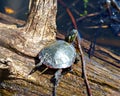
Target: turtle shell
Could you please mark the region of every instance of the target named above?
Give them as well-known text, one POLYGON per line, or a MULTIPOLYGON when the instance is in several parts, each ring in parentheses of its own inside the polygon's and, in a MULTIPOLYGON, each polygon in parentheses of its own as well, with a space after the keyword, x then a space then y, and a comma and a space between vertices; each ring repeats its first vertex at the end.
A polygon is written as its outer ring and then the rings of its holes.
POLYGON ((59 68, 67 68, 69 67, 74 63, 76 55, 76 51, 73 45, 66 42, 62 40, 58 40, 58 41, 53 42, 49 45, 41 50, 39 54, 39 59, 42 60, 43 58, 43 62, 42 63, 50 68, 58 69, 59 68))

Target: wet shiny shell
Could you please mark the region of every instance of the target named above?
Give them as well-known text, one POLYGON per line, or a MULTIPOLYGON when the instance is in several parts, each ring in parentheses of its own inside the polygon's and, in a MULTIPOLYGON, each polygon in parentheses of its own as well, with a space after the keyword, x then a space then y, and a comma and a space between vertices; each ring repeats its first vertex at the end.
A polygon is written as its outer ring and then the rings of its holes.
POLYGON ((59 41, 56 41, 52 43, 40 51, 42 52, 39 53, 39 57, 40 61, 42 59, 44 60, 43 63, 44 64, 49 67, 52 68, 56 69, 57 68, 65 68, 69 67, 74 63, 76 55, 76 51, 73 45, 66 42, 62 40, 57 40, 59 41))

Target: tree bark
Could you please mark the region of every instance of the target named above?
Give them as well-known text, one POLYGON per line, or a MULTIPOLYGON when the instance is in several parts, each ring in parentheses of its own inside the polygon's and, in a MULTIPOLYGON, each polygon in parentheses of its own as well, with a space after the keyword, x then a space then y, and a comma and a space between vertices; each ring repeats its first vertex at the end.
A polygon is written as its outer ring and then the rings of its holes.
MULTIPOLYGON (((57 4, 57 0, 32 0, 30 14, 27 22, 25 26, 20 28, 18 28, 14 25, 8 25, 1 23, 0 24, 0 94, 7 96, 18 95, 29 96, 27 95, 36 96, 50 96, 52 93, 52 89, 53 85, 50 81, 55 71, 50 69, 44 73, 40 74, 41 72, 44 68, 44 66, 38 71, 33 74, 29 76, 28 75, 29 73, 35 65, 36 61, 37 63, 36 57, 39 52, 43 48, 50 42, 54 40, 55 40, 56 34, 56 22, 57 4)), ((87 68, 86 67, 88 79, 89 83, 90 81, 90 86, 92 90, 93 96, 118 96, 120 93, 120 75, 119 70, 120 72, 120 67, 119 63, 120 61, 119 57, 108 50, 97 45, 96 50, 94 55, 95 56, 90 59, 85 55, 85 59, 87 68)), ((87 95, 86 90, 86 86, 85 86, 83 78, 81 77, 82 71, 80 62, 78 62, 78 64, 73 65, 73 71, 63 76, 59 85, 57 89, 57 95, 60 96, 83 96, 87 95)), ((87 52, 89 48, 90 43, 88 41, 84 40, 82 42, 82 48, 87 52)))

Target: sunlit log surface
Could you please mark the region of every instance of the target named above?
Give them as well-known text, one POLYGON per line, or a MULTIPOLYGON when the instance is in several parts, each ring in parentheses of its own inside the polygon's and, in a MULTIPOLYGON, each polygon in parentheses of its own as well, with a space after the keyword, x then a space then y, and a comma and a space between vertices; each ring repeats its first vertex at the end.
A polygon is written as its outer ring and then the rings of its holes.
MULTIPOLYGON (((40 75, 41 71, 43 70, 44 66, 40 70, 29 76, 27 76, 27 75, 34 66, 35 62, 33 58, 28 55, 23 55, 25 54, 20 53, 14 49, 11 49, 11 47, 6 44, 5 46, 3 42, 1 42, 0 45, 1 45, 0 50, 0 65, 1 63, 0 70, 0 77, 2 82, 1 85, 1 91, 0 89, 1 94, 10 95, 17 94, 26 95, 24 96, 31 94, 35 96, 41 95, 45 96, 48 95, 48 96, 52 94, 52 84, 50 81, 53 75, 55 70, 49 70, 46 72, 40 75), (6 63, 4 63, 8 61, 10 62, 6 63)), ((94 55, 90 60, 86 55, 85 58, 86 63, 87 69, 86 67, 87 72, 88 80, 90 84, 93 95, 94 96, 98 95, 99 96, 109 96, 114 95, 118 96, 119 94, 120 84, 119 86, 120 80, 120 72, 119 74, 120 69, 119 60, 118 56, 112 53, 108 50, 99 46, 96 46, 96 50, 94 55)), ((73 65, 73 72, 64 75, 58 87, 58 88, 57 92, 58 96, 68 96, 66 95, 73 96, 73 95, 80 96, 85 96, 86 92, 86 87, 83 80, 81 76, 81 66, 80 62, 77 64, 73 65)), ((84 39, 82 44, 84 51, 87 51, 89 47, 89 42, 85 40, 84 39)), ((15 42, 19 42, 19 38, 16 38, 15 42)), ((4 33, 0 31, 0 36, 4 34, 4 33)), ((4 40, 3 38, 7 38, 5 36, 1 38, 4 40)), ((9 40, 5 41, 6 42, 9 40)))
MULTIPOLYGON (((33 20, 36 25, 32 26, 31 24, 32 24, 29 20, 30 23, 24 27, 20 28, 16 28, 15 26, 10 26, 2 24, 0 24, 0 95, 7 96, 21 95, 26 96, 51 96, 53 84, 51 82, 51 78, 53 77, 55 70, 50 69, 44 73, 40 75, 41 71, 46 67, 44 66, 41 67, 40 70, 29 76, 28 75, 28 74, 35 65, 37 61, 35 57, 36 57, 40 50, 46 46, 51 41, 55 40, 55 31, 56 27, 55 22, 55 14, 52 17, 49 12, 53 12, 54 9, 56 12, 56 2, 53 1, 55 0, 39 0, 42 1, 38 4, 42 4, 43 1, 46 6, 50 5, 53 10, 45 11, 49 14, 40 14, 44 17, 50 16, 52 18, 49 20, 45 19, 43 20, 42 24, 44 24, 40 28, 38 25, 42 23, 39 23, 37 23, 37 17, 38 13, 36 16, 33 20), (41 28, 43 28, 45 28, 44 32, 41 28), (40 29, 41 31, 46 33, 40 33, 40 29), (40 39, 37 38, 41 35, 40 39), (33 33, 36 31, 37 29, 37 33, 33 33), (47 28, 48 28, 50 29, 48 31, 47 28), (45 25, 47 27, 43 27, 45 25)), ((82 45, 83 50, 85 55, 86 67, 87 74, 91 89, 92 90, 93 96, 119 96, 120 92, 120 61, 119 56, 110 52, 110 50, 103 48, 99 46, 96 46, 96 48, 94 56, 90 59, 88 57, 86 53, 88 51, 90 43, 89 41, 83 40, 82 45)), ((83 96, 87 95, 86 88, 83 78, 81 77, 82 69, 81 64, 79 61, 78 64, 74 64, 73 67, 73 71, 70 73, 64 75, 57 89, 57 95, 60 96, 83 96)))

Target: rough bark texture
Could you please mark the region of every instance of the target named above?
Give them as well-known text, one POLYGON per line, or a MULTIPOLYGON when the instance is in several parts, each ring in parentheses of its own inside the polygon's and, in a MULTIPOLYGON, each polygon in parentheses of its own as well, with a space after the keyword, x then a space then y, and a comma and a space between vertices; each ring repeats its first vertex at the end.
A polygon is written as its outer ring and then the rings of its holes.
MULTIPOLYGON (((44 46, 50 42, 50 41, 55 39, 55 33, 56 25, 55 21, 57 4, 56 0, 33 0, 32 13, 29 18, 28 22, 26 26, 21 28, 17 28, 11 25, 10 26, 2 24, 0 24, 0 95, 7 96, 14 96, 14 95, 18 96, 19 94, 25 96, 31 95, 32 96, 48 96, 52 94, 52 89, 53 85, 50 81, 55 71, 50 69, 43 74, 40 74, 41 72, 44 68, 44 66, 41 67, 40 70, 29 76, 28 75, 28 74, 34 66, 36 62, 35 57, 44 46)), ((94 55, 95 56, 90 59, 85 55, 86 67, 88 79, 89 82, 92 90, 93 96, 119 96, 120 92, 120 61, 119 56, 116 55, 112 53, 108 50, 97 45, 96 50, 94 55)), ((79 61, 78 64, 73 65, 73 72, 64 75, 57 89, 57 95, 60 96, 83 96, 87 95, 86 90, 86 86, 85 86, 83 78, 81 77, 82 69, 81 64, 79 61)), ((90 43, 88 41, 84 40, 83 39, 82 45, 83 49, 87 52, 89 48, 90 43)))
POLYGON ((30 14, 26 27, 27 27, 27 32, 31 33, 31 34, 33 38, 35 37, 36 39, 36 41, 45 40, 49 40, 51 39, 49 38, 54 39, 56 26, 56 21, 55 23, 56 19, 57 5, 57 0, 35 0, 37 1, 33 1, 31 7, 31 13, 33 14, 30 14), (36 38, 37 35, 38 38, 36 38))

